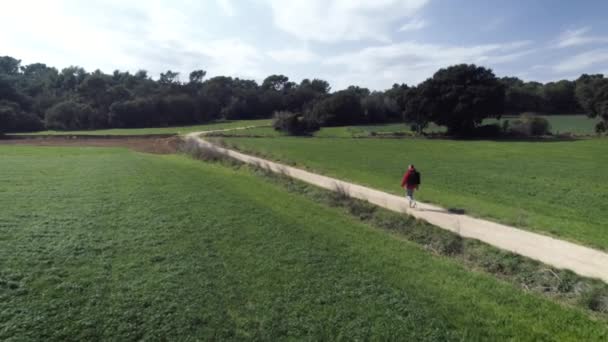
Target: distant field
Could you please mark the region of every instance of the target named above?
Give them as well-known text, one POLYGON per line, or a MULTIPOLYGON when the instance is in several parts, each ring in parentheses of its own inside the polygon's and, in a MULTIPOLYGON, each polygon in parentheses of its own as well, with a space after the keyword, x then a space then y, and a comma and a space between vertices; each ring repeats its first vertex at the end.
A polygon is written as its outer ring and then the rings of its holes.
MULTIPOLYGON (((314 133, 313 136, 327 138, 348 138, 394 136, 409 136, 413 135, 410 125, 403 123, 393 123, 389 124, 367 125, 332 127, 324 127, 320 130, 314 133)), ((553 134, 568 133, 572 133, 578 135, 591 135, 595 133, 595 126, 599 121, 599 119, 591 119, 584 115, 545 115, 544 117, 550 122, 553 134)), ((268 137, 275 137, 286 136, 283 133, 276 131, 271 127, 262 127, 229 132, 223 132, 221 135, 247 137, 245 136, 268 137)), ((445 127, 430 124, 424 131, 428 133, 439 133, 447 131, 445 127)), ((490 119, 484 121, 485 124, 501 123, 506 120, 513 121, 518 117, 508 116, 504 116, 502 120, 490 119)))
POLYGON ((344 138, 359 137, 368 137, 380 133, 388 133, 408 135, 412 135, 411 129, 408 125, 401 123, 394 124, 374 125, 351 126, 339 127, 324 127, 313 135, 317 137, 340 137, 344 138))
POLYGON ((336 209, 326 207, 253 175, 248 171, 207 164, 182 157, 141 154, 122 149, 0 146, 0 279, 0 340, 273 340, 296 339, 319 340, 605 340, 608 336, 607 324, 580 311, 519 290, 492 277, 465 270, 461 265, 431 254, 422 248, 366 225, 336 209))
POLYGON ((605 223, 608 219, 608 173, 601 171, 608 162, 608 142, 605 138, 571 142, 504 142, 409 139, 371 139, 259 138, 225 138, 226 142, 246 151, 253 151, 274 159, 295 163, 328 175, 400 194, 399 185, 403 171, 409 163, 417 164, 423 175, 423 184, 418 196, 423 200, 454 208, 462 208, 471 214, 551 234, 608 250, 608 236, 605 223))
POLYGON ((240 127, 270 125, 271 120, 241 120, 216 122, 207 124, 190 126, 172 127, 148 128, 118 129, 95 130, 73 131, 44 131, 29 133, 23 133, 21 134, 34 135, 138 135, 161 134, 185 134, 198 131, 203 131, 224 129, 240 127))
MULTIPOLYGON (((551 131, 553 134, 568 133, 572 133, 578 135, 590 135, 595 134, 595 127, 599 120, 590 118, 585 115, 540 115, 548 120, 551 125, 551 131)), ((503 124, 501 123, 506 120, 512 121, 517 119, 517 117, 505 116, 501 120, 489 119, 483 122, 488 124, 495 123, 503 124)))
MULTIPOLYGON (((238 136, 264 136, 269 137, 284 136, 284 134, 276 131, 271 127, 272 119, 264 119, 260 120, 241 120, 217 122, 207 124, 190 126, 146 128, 90 130, 72 131, 45 131, 26 133, 17 133, 16 135, 123 135, 175 134, 185 134, 198 131, 216 130, 252 126, 269 126, 245 130, 222 133, 223 135, 238 136)), ((413 134, 409 124, 401 123, 392 123, 388 124, 333 127, 324 127, 313 135, 317 137, 339 137, 346 138, 391 135, 400 135, 407 136, 413 134)), ((543 116, 550 121, 553 133, 595 134, 595 125, 600 119, 591 119, 583 115, 554 115, 552 116, 543 116)), ((445 132, 445 127, 436 125, 431 123, 424 131, 428 133, 445 132)), ((495 123, 501 123, 505 120, 515 121, 516 117, 507 116, 501 120, 489 119, 483 122, 488 124, 495 123)))
MULTIPOLYGON (((323 127, 312 136, 326 138, 330 137, 335 138, 352 138, 380 136, 393 136, 397 135, 409 136, 413 135, 409 124, 402 123, 393 123, 389 124, 367 125, 332 127, 323 127)), ((235 136, 278 137, 287 136, 283 133, 275 130, 271 127, 261 127, 244 130, 223 132, 220 135, 229 136, 235 136)), ((426 131, 431 132, 437 132, 446 131, 442 127, 434 125, 430 125, 426 131)))

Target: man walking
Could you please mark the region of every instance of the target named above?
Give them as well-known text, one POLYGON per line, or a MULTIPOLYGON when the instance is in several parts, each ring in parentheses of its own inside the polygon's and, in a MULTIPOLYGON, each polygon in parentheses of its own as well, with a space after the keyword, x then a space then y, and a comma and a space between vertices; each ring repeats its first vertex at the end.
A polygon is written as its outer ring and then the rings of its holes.
POLYGON ((415 168, 412 163, 408 168, 408 169, 404 175, 400 186, 406 190, 406 196, 409 201, 409 208, 416 208, 416 203, 414 199, 414 191, 418 189, 421 182, 421 177, 419 172, 415 168))

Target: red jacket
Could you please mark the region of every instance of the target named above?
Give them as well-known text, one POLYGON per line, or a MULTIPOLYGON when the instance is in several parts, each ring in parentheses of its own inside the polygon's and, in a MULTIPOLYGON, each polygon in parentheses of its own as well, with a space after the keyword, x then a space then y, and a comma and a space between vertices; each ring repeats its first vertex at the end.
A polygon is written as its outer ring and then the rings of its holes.
POLYGON ((408 179, 413 172, 416 170, 412 169, 409 169, 404 175, 401 183, 401 187, 407 186, 408 189, 414 189, 418 186, 414 184, 410 185, 407 184, 408 179))

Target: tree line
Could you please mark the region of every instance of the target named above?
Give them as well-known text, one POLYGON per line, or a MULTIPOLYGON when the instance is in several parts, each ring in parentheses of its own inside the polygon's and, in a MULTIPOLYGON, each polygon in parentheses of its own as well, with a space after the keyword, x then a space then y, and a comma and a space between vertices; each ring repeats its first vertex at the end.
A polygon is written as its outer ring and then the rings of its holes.
MULTIPOLYGON (((384 91, 374 91, 356 86, 332 92, 329 82, 321 79, 305 79, 297 83, 282 75, 270 75, 259 84, 252 80, 221 76, 206 78, 205 70, 193 70, 183 82, 179 74, 170 70, 162 73, 154 80, 144 69, 133 73, 116 70, 110 75, 98 70, 88 72, 80 67, 72 66, 59 70, 41 63, 22 65, 20 60, 9 56, 0 57, 0 132, 33 131, 47 129, 64 130, 114 128, 156 127, 197 124, 217 120, 269 118, 276 114, 283 120, 278 126, 292 127, 296 133, 322 126, 349 125, 406 121, 421 131, 431 122, 447 126, 452 134, 469 134, 479 126, 484 118, 497 117, 504 113, 519 113, 527 111, 551 114, 583 112, 608 119, 608 87, 603 75, 583 75, 576 81, 565 80, 547 83, 527 82, 511 77, 499 79, 488 69, 472 65, 458 65, 440 70, 430 78, 414 87, 402 83, 384 91)), ((605 129, 607 124, 601 124, 597 129, 605 129)))

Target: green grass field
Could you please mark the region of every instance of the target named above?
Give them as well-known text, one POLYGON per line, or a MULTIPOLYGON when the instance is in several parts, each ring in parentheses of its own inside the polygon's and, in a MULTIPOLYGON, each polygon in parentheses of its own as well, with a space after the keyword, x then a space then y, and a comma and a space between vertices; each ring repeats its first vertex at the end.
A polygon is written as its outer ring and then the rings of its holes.
MULTIPOLYGON (((413 135, 410 125, 402 123, 392 123, 394 124, 353 126, 339 127, 325 127, 314 135, 318 137, 367 137, 373 134, 380 136, 389 134, 396 135, 413 135)), ((591 119, 584 115, 540 115, 550 122, 553 134, 566 133, 571 133, 577 135, 588 135, 595 134, 595 126, 599 121, 599 119, 591 119)), ((442 133, 446 132, 445 126, 440 126, 430 123, 425 130, 426 133, 442 133)), ((513 121, 518 117, 506 116, 502 120, 489 119, 484 121, 485 124, 497 123, 502 124, 502 121, 507 120, 513 121)))
MULTIPOLYGON (((414 135, 409 124, 401 123, 392 123, 390 124, 349 126, 333 127, 324 127, 313 134, 314 137, 331 138, 349 138, 394 136, 410 136, 414 135)), ((569 133, 577 135, 591 135, 595 134, 595 126, 599 121, 599 119, 591 119, 584 115, 540 115, 549 121, 551 125, 551 131, 555 134, 569 133)), ((245 130, 226 132, 220 133, 226 136, 245 137, 249 136, 262 137, 277 137, 286 136, 285 134, 274 130, 272 127, 258 127, 245 130)), ((446 128, 431 123, 425 130, 426 133, 442 133, 446 132, 446 128)), ((501 124, 504 120, 514 121, 518 117, 506 116, 502 120, 491 119, 485 120, 483 124, 492 124, 496 123, 501 124)))
MULTIPOLYGON (((570 133, 576 135, 591 135, 595 134, 595 126, 600 120, 597 118, 593 119, 588 117, 585 115, 539 115, 542 117, 547 119, 551 126, 551 132, 554 134, 570 133)), ((502 124, 502 122, 506 120, 513 121, 518 117, 506 116, 500 120, 492 119, 485 120, 484 123, 488 124, 497 123, 502 124)))
POLYGON ((321 173, 398 194, 403 191, 399 187, 403 171, 409 163, 417 164, 423 175, 423 184, 417 196, 422 200, 453 208, 464 208, 467 213, 550 234, 608 250, 608 236, 605 224, 608 218, 608 173, 602 171, 603 165, 608 165, 608 140, 596 139, 568 142, 506 142, 409 139, 339 139, 291 138, 225 138, 226 142, 246 151, 255 152, 274 159, 306 167, 321 173))
POLYGON ((185 134, 193 132, 225 129, 242 127, 270 125, 272 120, 261 119, 263 120, 247 120, 221 121, 207 124, 190 126, 172 127, 145 128, 127 129, 84 130, 82 131, 44 131, 28 133, 22 133, 20 134, 35 135, 139 135, 162 134, 185 134))
MULTIPOLYGON (((370 125, 349 126, 331 127, 324 127, 313 134, 314 137, 329 138, 348 138, 371 137, 376 136, 380 137, 385 136, 412 136, 413 134, 409 125, 402 123, 390 123, 392 124, 370 125)), ((265 137, 281 137, 287 135, 270 127, 257 127, 249 129, 234 131, 222 132, 221 136, 248 137, 246 136, 265 137)), ((441 132, 446 131, 442 127, 431 125, 426 131, 441 132)))
POLYGON ((334 208, 329 208, 254 175, 246 169, 235 170, 216 164, 207 164, 176 155, 164 156, 135 153, 124 149, 0 146, 0 277, 0 340, 224 340, 228 339, 395 340, 607 340, 608 324, 579 311, 519 290, 488 275, 467 271, 459 264, 431 254, 419 246, 372 228, 334 208))
POLYGON ((412 133, 409 127, 405 124, 401 123, 396 124, 376 125, 348 126, 338 127, 324 127, 314 134, 315 137, 332 138, 345 138, 368 137, 380 133, 391 133, 396 134, 411 135, 412 133))

